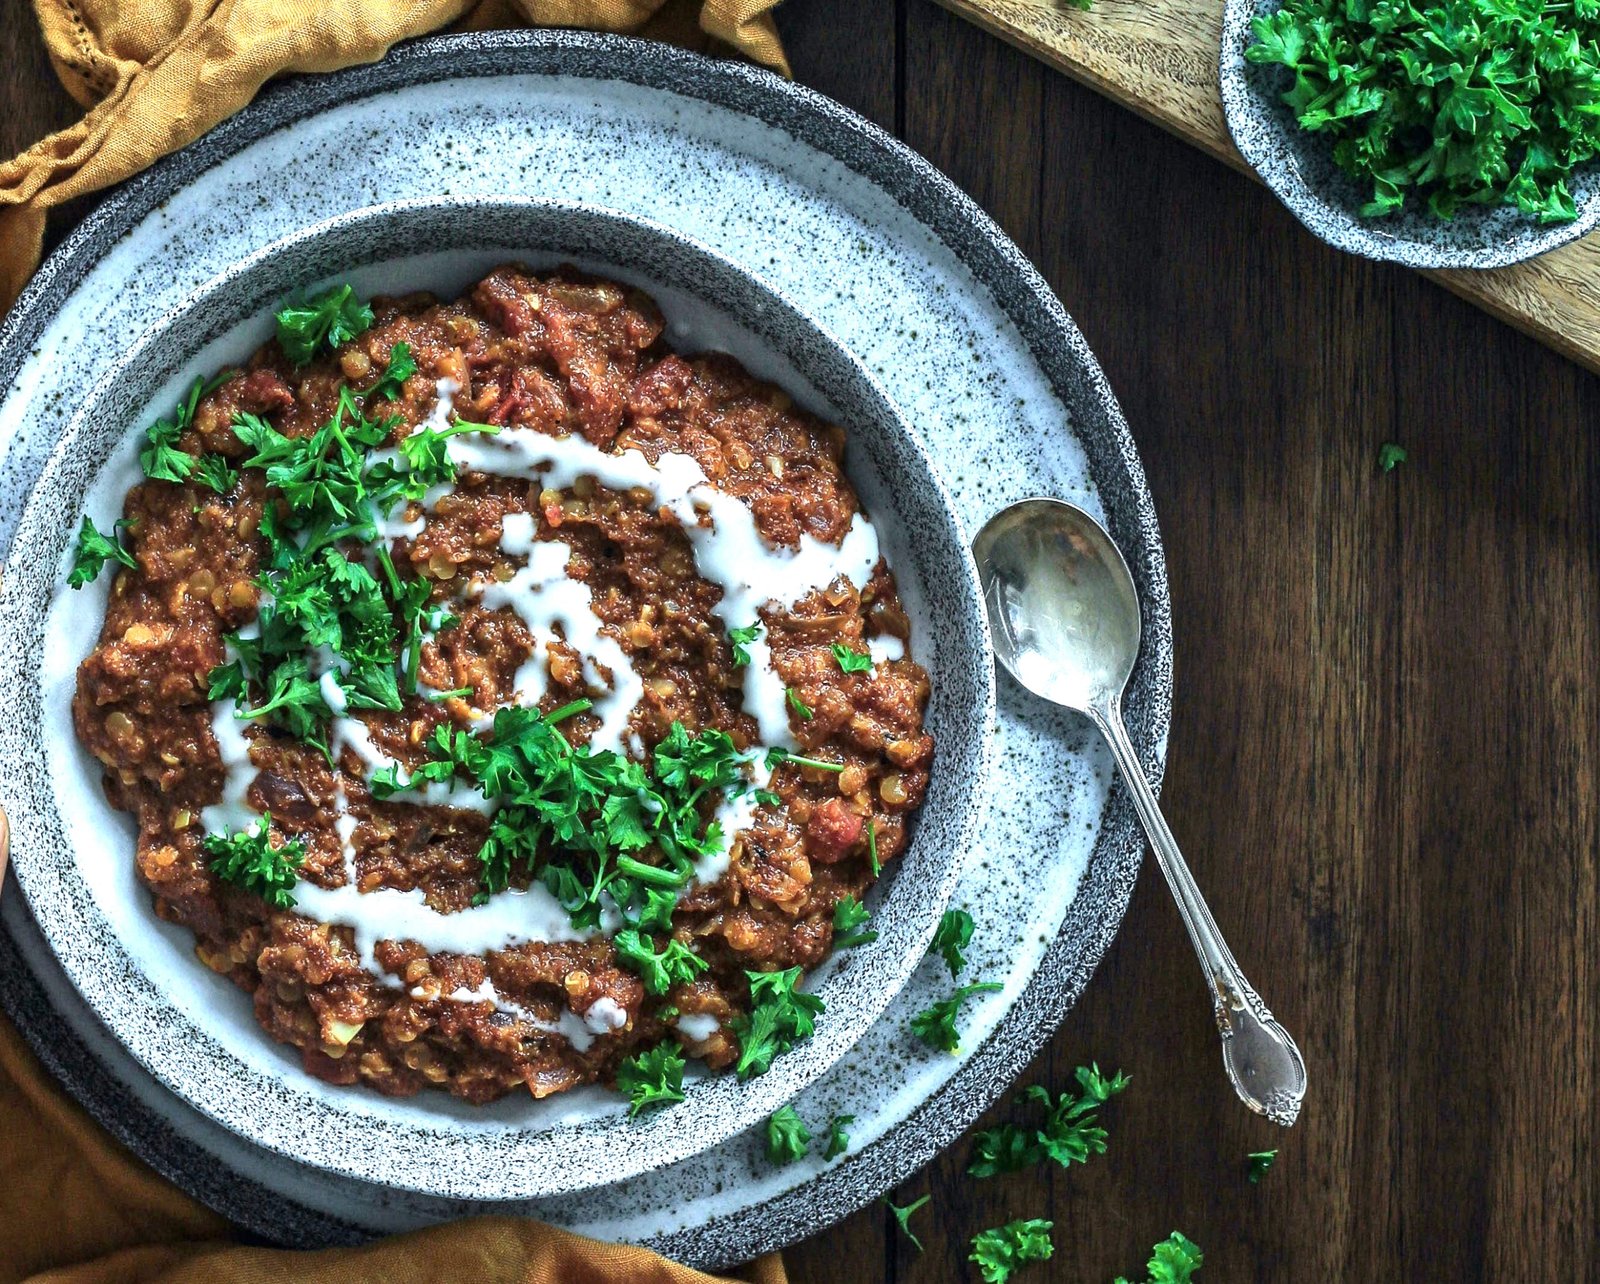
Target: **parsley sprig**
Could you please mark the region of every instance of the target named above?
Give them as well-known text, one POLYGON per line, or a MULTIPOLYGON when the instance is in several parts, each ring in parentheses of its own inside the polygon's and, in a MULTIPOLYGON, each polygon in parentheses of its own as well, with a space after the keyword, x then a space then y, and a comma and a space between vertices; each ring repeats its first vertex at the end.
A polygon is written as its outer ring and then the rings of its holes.
POLYGON ((922 1242, 910 1228, 909 1223, 911 1215, 931 1201, 931 1195, 925 1194, 904 1207, 896 1205, 886 1197, 882 1201, 894 1216, 900 1230, 915 1246, 919 1252, 925 1251, 922 1242))
POLYGON ((834 907, 833 923, 835 934, 833 944, 836 949, 850 948, 875 941, 880 934, 874 930, 859 931, 870 919, 870 912, 854 895, 846 895, 834 907))
POLYGON ((1003 1226, 983 1231, 972 1239, 970 1260, 977 1264, 985 1284, 1005 1284, 1019 1266, 1049 1259, 1054 1251, 1050 1235, 1054 1223, 1048 1220, 1029 1219, 1014 1221, 1003 1226))
MULTIPOLYGON (((1148 1279, 1146 1284, 1191 1284, 1194 1274, 1203 1264, 1203 1253, 1193 1242, 1179 1232, 1173 1230, 1167 1239, 1156 1244, 1147 1265, 1148 1279)), ((1114 1284, 1133 1284, 1125 1277, 1119 1276, 1114 1284)))
MULTIPOLYGON (((170 418, 160 418, 146 430, 146 444, 140 452, 140 464, 147 478, 180 484, 187 480, 197 462, 195 457, 178 449, 176 443, 192 424, 199 401, 231 377, 231 372, 225 372, 211 379, 197 378, 170 418)), ((211 484, 209 478, 202 478, 211 484)))
POLYGON ((1108 1079, 1095 1065, 1077 1067, 1078 1092, 1064 1091, 1056 1097, 1040 1085, 1032 1085, 1025 1091, 1024 1099, 1045 1105, 1046 1121, 1038 1128, 1006 1124, 977 1133, 968 1174, 983 1179, 1053 1160, 1063 1167, 1086 1162, 1092 1155, 1105 1153, 1107 1133, 1097 1125, 1095 1111, 1126 1088, 1130 1080, 1119 1071, 1108 1079))
POLYGON ((966 964, 965 950, 970 944, 974 931, 974 921, 967 911, 958 908, 947 911, 943 914, 929 949, 930 953, 937 952, 944 960, 952 979, 956 978, 966 964))
POLYGON ((274 847, 270 840, 271 815, 264 812, 256 824, 229 834, 209 833, 202 842, 212 871, 224 880, 258 896, 277 909, 290 909, 296 902, 290 891, 297 881, 297 870, 305 854, 304 844, 292 839, 274 847))
POLYGON ((751 993, 750 1014, 736 1017, 729 1024, 740 1040, 741 1054, 735 1066, 740 1080, 766 1073, 777 1056, 814 1033, 814 1017, 825 1010, 821 998, 797 990, 803 971, 797 966, 781 972, 747 972, 751 993))
POLYGON ((811 1133, 793 1107, 787 1104, 771 1115, 766 1126, 765 1149, 767 1160, 776 1165, 785 1165, 793 1162, 804 1156, 811 1142, 811 1133))
POLYGON ((1464 204, 1510 204, 1546 223, 1572 222, 1577 213, 1567 181, 1575 167, 1591 161, 1600 150, 1600 3, 1590 0, 1561 4, 1518 0, 1286 0, 1274 14, 1252 19, 1254 42, 1244 52, 1249 62, 1284 67, 1290 84, 1282 96, 1302 129, 1330 136, 1334 161, 1372 193, 1360 212, 1367 217, 1384 216, 1420 199, 1435 216, 1448 219, 1464 204))
POLYGON ((956 1024, 958 1015, 966 1000, 973 995, 1001 990, 1003 986, 998 983, 974 983, 957 989, 949 998, 937 1002, 913 1015, 910 1021, 911 1032, 930 1046, 948 1053, 954 1053, 959 1050, 960 1037, 956 1024))
POLYGON ((108 559, 132 569, 137 569, 138 564, 133 555, 120 543, 120 532, 130 524, 126 519, 115 522, 110 534, 102 533, 86 515, 80 527, 73 564, 68 576, 69 587, 79 589, 97 579, 108 559))
POLYGON ((372 308, 354 297, 354 288, 344 283, 301 301, 288 303, 276 312, 277 337, 279 345, 295 366, 305 366, 324 348, 331 350, 365 332, 375 322, 372 308))
POLYGON ((858 653, 842 643, 837 642, 832 645, 831 650, 842 672, 846 674, 869 671, 874 667, 874 662, 870 654, 858 653))
POLYGON ((617 1087, 630 1101, 629 1116, 634 1117, 648 1110, 660 1108, 685 1100, 682 1084, 686 1061, 676 1044, 667 1040, 644 1052, 623 1061, 618 1067, 616 1079, 617 1087))

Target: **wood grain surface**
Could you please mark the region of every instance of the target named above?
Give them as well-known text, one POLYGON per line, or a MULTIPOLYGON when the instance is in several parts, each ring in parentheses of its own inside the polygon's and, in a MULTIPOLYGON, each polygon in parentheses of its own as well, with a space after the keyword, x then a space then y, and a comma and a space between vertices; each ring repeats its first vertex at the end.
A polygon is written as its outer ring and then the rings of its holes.
MULTIPOLYGON (((1307 1055, 1312 1086, 1301 1124, 1285 1134, 1245 1112, 1225 1084, 1200 974, 1157 871, 1145 869, 1124 927, 1085 995, 1023 1081, 1065 1086, 1079 1061, 1127 1070, 1134 1084, 1105 1114, 1110 1151, 1084 1165, 977 1182, 965 1176, 966 1140, 897 1190, 899 1202, 932 1194, 914 1222, 928 1249, 919 1256, 879 1206, 864 1210, 785 1255, 798 1284, 917 1284, 978 1278, 964 1262, 975 1231, 1021 1216, 1055 1220, 1057 1257, 1016 1280, 1108 1284, 1119 1272, 1139 1280, 1152 1242, 1180 1228, 1206 1250, 1200 1284, 1303 1281, 1571 1281, 1600 1279, 1597 810, 1600 643, 1600 380, 1414 274, 1341 256, 1312 239, 1264 189, 928 1, 789 0, 778 13, 797 76, 896 132, 984 204, 1044 272, 1097 351, 1140 444, 1167 544, 1175 614, 1177 682, 1165 805, 1224 933, 1307 1055), (1282 1155, 1259 1187, 1245 1181, 1245 1153, 1278 1144, 1282 1155), (1382 442, 1403 443, 1411 459, 1387 475, 1375 463, 1382 442)), ((26 23, 0 23, 0 152, 15 149, 72 113, 26 23)), ((1173 34, 1152 29, 1153 48, 1123 55, 1182 65, 1173 34)))
MULTIPOLYGON (((1229 136, 1218 91, 1218 57, 1224 0, 1095 0, 1091 11, 1080 10, 1066 0, 939 0, 944 4, 1053 66, 1119 100, 1142 115, 1249 174, 1229 136)), ((1591 368, 1600 371, 1600 232, 1537 259, 1505 269, 1430 273, 1439 283, 1591 368)))

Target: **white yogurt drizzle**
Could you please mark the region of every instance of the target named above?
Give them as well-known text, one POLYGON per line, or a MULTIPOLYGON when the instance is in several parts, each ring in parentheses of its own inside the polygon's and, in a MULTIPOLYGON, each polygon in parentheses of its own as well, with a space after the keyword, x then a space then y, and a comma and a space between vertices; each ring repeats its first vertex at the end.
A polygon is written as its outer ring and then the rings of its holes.
MULTIPOLYGON (((765 608, 787 608, 842 576, 861 590, 880 558, 876 531, 859 512, 837 547, 802 533, 797 549, 768 546, 746 504, 714 488, 693 456, 666 452, 653 465, 639 449, 606 453, 578 436, 556 437, 514 427, 493 435, 454 435, 446 448, 457 470, 527 478, 548 489, 567 489, 583 475, 614 491, 642 490, 682 524, 700 576, 723 590, 713 611, 726 631, 758 623, 765 608)), ((303 879, 295 886, 296 910, 320 922, 349 926, 363 967, 388 986, 400 985, 375 959, 379 941, 414 941, 429 952, 482 956, 520 944, 582 940, 620 928, 620 915, 608 905, 597 929, 575 929, 558 899, 537 881, 525 892, 509 890, 471 908, 443 914, 427 905, 421 889, 358 891, 352 838, 357 827, 341 785, 336 794, 336 825, 345 864, 345 882, 329 889, 303 879)), ((500 547, 527 560, 509 581, 473 586, 486 608, 509 607, 524 621, 535 640, 534 652, 515 676, 515 703, 534 706, 547 690, 547 649, 558 623, 566 642, 579 654, 601 725, 591 740, 596 749, 643 751, 627 724, 644 688, 626 653, 595 616, 588 586, 566 576, 570 545, 535 539, 535 518, 525 513, 505 516, 500 547)), ((214 705, 212 724, 226 776, 221 800, 201 813, 207 831, 232 831, 258 821, 245 799, 255 774, 248 740, 231 698, 214 705)), ((748 646, 751 663, 743 668, 743 702, 767 747, 794 747, 785 692, 764 633, 748 646)), ((443 997, 462 1002, 486 1002, 561 1035, 580 1051, 628 1022, 628 1011, 607 997, 597 1001, 581 1019, 568 1009, 552 1024, 499 996, 489 980, 443 997)), ((364 721, 348 715, 337 656, 316 656, 323 697, 333 714, 330 745, 336 759, 349 748, 371 772, 400 765, 375 745, 364 721)), ((723 835, 724 849, 697 862, 695 880, 713 882, 726 870, 733 838, 751 823, 756 791, 771 779, 761 750, 748 759, 749 788, 729 791, 714 813, 723 835)), ((430 782, 391 800, 492 814, 498 805, 460 782, 430 782)), ((437 381, 438 400, 422 428, 442 429, 449 424, 457 382, 447 378, 437 381)), ((409 521, 377 520, 381 538, 414 538, 426 524, 419 518, 409 521)), ((698 1041, 716 1032, 715 1017, 680 1017, 677 1028, 698 1041)), ((874 661, 899 658, 904 648, 893 638, 871 640, 874 661)), ((443 489, 424 498, 426 511, 443 489)))

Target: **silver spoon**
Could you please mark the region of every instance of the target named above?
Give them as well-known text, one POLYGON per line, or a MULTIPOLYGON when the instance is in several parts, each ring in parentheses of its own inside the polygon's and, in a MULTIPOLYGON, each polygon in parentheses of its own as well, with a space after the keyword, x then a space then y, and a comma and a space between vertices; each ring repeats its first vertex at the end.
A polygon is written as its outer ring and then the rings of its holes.
POLYGON ((1140 650, 1140 610, 1132 575, 1106 531, 1088 514, 1066 502, 1040 498, 1015 503, 992 518, 974 540, 974 554, 991 623, 997 657, 1018 682, 1038 696, 1086 715, 1106 738, 1207 975, 1214 1000, 1226 1071, 1244 1104, 1280 1125, 1292 1125, 1298 1116, 1306 1086, 1305 1064, 1292 1038, 1274 1018, 1243 975, 1222 938, 1167 825, 1126 730, 1121 713, 1121 696, 1140 650))

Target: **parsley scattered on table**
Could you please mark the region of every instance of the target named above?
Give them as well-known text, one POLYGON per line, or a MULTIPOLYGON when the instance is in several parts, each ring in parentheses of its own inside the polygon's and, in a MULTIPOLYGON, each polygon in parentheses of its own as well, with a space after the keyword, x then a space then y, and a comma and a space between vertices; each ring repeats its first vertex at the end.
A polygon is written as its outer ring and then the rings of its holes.
POLYGON ((729 638, 733 654, 733 662, 736 668, 751 664, 751 656, 748 648, 759 636, 762 626, 757 623, 746 627, 730 629, 729 638))
MULTIPOLYGON (((1190 1284, 1195 1273, 1203 1263, 1203 1254, 1195 1244, 1177 1231, 1173 1231, 1167 1239, 1156 1244, 1150 1260, 1147 1264, 1148 1280, 1145 1284, 1190 1284)), ((1114 1284, 1133 1284, 1124 1277, 1119 1276, 1114 1284)))
POLYGON ((930 953, 937 952, 943 957, 952 979, 956 978, 966 963, 964 951, 970 943, 974 932, 974 922, 970 914, 962 909, 952 909, 943 914, 929 949, 930 953))
POLYGON ((832 1160, 846 1153, 850 1144, 850 1136, 846 1130, 847 1126, 855 1121, 855 1115, 835 1115, 830 1123, 829 1131, 823 1156, 825 1160, 832 1160))
POLYGON ((863 904, 852 895, 847 895, 835 904, 833 919, 835 934, 833 944, 836 949, 849 948, 874 941, 878 938, 878 931, 857 931, 870 920, 870 913, 863 904))
POLYGON ((374 316, 370 307, 356 299, 351 284, 334 287, 301 302, 289 302, 276 313, 277 337, 280 347, 295 366, 305 366, 325 347, 331 350, 361 334, 373 324, 374 316))
POLYGON ((785 687, 785 693, 786 699, 789 705, 802 720, 811 720, 814 715, 812 709, 805 704, 796 690, 791 687, 785 687))
POLYGON ((842 643, 832 643, 831 651, 844 674, 869 671, 873 668, 874 662, 870 654, 862 654, 854 651, 842 643))
POLYGON ((930 1046, 952 1054, 958 1050, 960 1038, 955 1019, 966 999, 976 994, 1001 990, 1003 986, 998 983, 978 983, 961 987, 949 997, 915 1014, 910 1021, 912 1032, 930 1046))
POLYGON ((1051 1221, 1039 1219, 1016 1220, 1000 1227, 982 1231, 972 1239, 970 1260, 977 1264, 985 1284, 1006 1284, 1016 1269, 1025 1264, 1049 1259, 1054 1251, 1050 1235, 1053 1225, 1051 1221))
POLYGON ((708 963, 676 939, 669 939, 661 952, 657 953, 649 937, 634 929, 625 929, 614 935, 613 944, 622 961, 641 976, 647 993, 658 996, 666 994, 674 985, 691 981, 698 974, 709 969, 708 963))
POLYGON ((1108 1078, 1094 1065, 1077 1067, 1078 1092, 1066 1091, 1055 1097, 1044 1087, 1034 1084, 1025 1091, 1024 1100, 1043 1104, 1047 1113, 1044 1124, 1036 1129, 1007 1123, 978 1133, 974 1140, 974 1154, 967 1173, 980 1179, 1053 1160, 1063 1167, 1086 1162, 1091 1155, 1105 1153, 1107 1135, 1092 1112, 1126 1089, 1129 1081, 1120 1071, 1108 1078))
POLYGON ((1379 447, 1378 460, 1380 468, 1385 472, 1391 472, 1399 464, 1408 461, 1408 453, 1406 449, 1394 443, 1384 443, 1379 447))
POLYGON ((1255 41, 1244 52, 1251 63, 1281 65, 1293 78, 1283 97, 1303 129, 1330 136, 1334 161, 1372 193, 1361 214, 1379 218, 1420 199, 1435 216, 1448 219, 1464 204, 1511 204, 1545 223, 1571 222, 1577 213, 1566 179, 1600 150, 1600 3, 1582 0, 1572 4, 1525 0, 1285 0, 1278 12, 1251 20, 1255 41))
POLYGON ((138 562, 121 544, 119 535, 130 524, 125 520, 116 521, 109 536, 99 531, 88 517, 84 517, 79 532, 73 564, 68 576, 70 588, 79 589, 98 578, 107 560, 113 560, 131 569, 137 569, 138 562))
POLYGON ((293 839, 275 847, 270 840, 271 813, 264 813, 254 825, 228 834, 210 833, 203 841, 211 870, 224 880, 258 896, 277 909, 290 909, 296 903, 291 891, 297 881, 297 870, 305 854, 304 844, 293 839))
POLYGON ((749 1014, 735 1017, 729 1024, 740 1040, 741 1052, 735 1068, 740 1080, 766 1073, 776 1056, 814 1033, 814 1018, 824 1010, 824 1002, 819 998, 796 989, 802 977, 802 969, 797 966, 780 972, 747 972, 751 991, 751 1009, 749 1014))
POLYGON ((635 1117, 647 1110, 655 1109, 683 1101, 682 1083, 686 1062, 676 1044, 668 1040, 638 1055, 624 1060, 618 1067, 616 1081, 618 1090, 628 1097, 630 1102, 629 1116, 635 1117))
POLYGON ((811 1142, 811 1134, 792 1106, 783 1106, 768 1119, 766 1134, 766 1155, 769 1161, 777 1165, 786 1165, 804 1156, 811 1142))
POLYGON ((381 398, 394 401, 399 396, 405 380, 415 373, 417 368, 409 345, 403 341, 393 344, 385 370, 364 395, 368 398, 381 398))
POLYGON ((1255 1152, 1250 1152, 1247 1157, 1249 1162, 1248 1169, 1248 1180, 1253 1184, 1257 1184, 1260 1180, 1272 1166, 1279 1152, 1277 1148, 1255 1152))
POLYGON ((909 1221, 912 1214, 931 1201, 931 1196, 926 1194, 905 1206, 897 1206, 884 1196, 883 1202, 894 1216, 901 1230, 920 1252, 925 1251, 921 1240, 910 1230, 909 1221))

